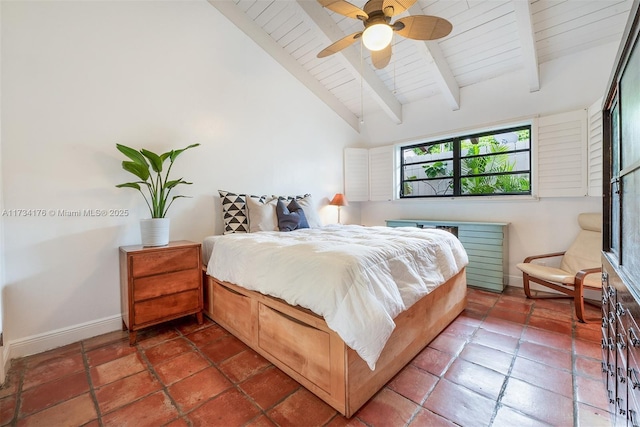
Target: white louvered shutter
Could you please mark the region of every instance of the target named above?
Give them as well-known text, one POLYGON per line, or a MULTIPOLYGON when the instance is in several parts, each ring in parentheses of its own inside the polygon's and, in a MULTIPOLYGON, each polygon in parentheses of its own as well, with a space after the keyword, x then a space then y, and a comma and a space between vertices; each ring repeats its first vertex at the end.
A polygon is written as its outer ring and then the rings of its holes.
POLYGON ((603 188, 603 130, 602 113, 601 106, 604 99, 600 98, 587 109, 588 121, 588 196, 601 197, 603 188))
POLYGON ((345 195, 348 201, 357 202, 369 200, 369 150, 364 148, 345 148, 344 153, 344 174, 345 178, 344 187, 345 195))
POLYGON ((393 199, 394 183, 393 177, 394 175, 394 146, 383 146, 369 149, 369 200, 374 201, 388 201, 393 199))
POLYGON ((538 196, 543 197, 560 197, 587 196, 587 116, 586 109, 570 112, 540 117, 538 121, 538 145, 537 149, 538 163, 538 196))

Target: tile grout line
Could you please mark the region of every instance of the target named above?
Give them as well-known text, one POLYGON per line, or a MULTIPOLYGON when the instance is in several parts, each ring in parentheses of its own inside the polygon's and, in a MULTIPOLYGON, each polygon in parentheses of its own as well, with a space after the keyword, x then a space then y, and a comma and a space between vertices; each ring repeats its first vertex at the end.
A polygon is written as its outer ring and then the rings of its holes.
MULTIPOLYGON (((519 350, 521 345, 523 341, 523 337, 525 332, 529 326, 529 322, 534 310, 535 302, 533 302, 529 307, 529 311, 525 319, 522 330, 518 339, 511 362, 500 391, 496 400, 496 404, 494 408, 494 411, 490 420, 489 426, 493 425, 497 416, 498 412, 503 406, 501 401, 503 397, 512 374, 513 369, 518 356, 519 350)), ((524 414, 528 417, 535 419, 526 414, 524 414)))
MULTIPOLYGON (((136 343, 137 351, 145 364, 147 365, 147 370, 158 382, 161 385, 161 389, 160 389, 169 400, 175 409, 178 414, 177 418, 170 421, 171 422, 181 419, 185 416, 179 406, 172 397, 168 391, 168 387, 162 382, 150 361, 148 359, 145 353, 146 349, 141 348, 137 342, 136 343)), ((121 408, 128 406, 145 398, 155 393, 156 391, 152 392, 124 405, 114 410, 115 411, 121 408)), ((171 340, 165 340, 156 345, 160 345, 171 340)), ((179 335, 181 333, 178 331, 179 335)), ((190 341, 186 340, 190 343, 191 345, 190 341)), ((149 348, 156 347, 153 346, 149 348)))
MULTIPOLYGON (((226 375, 218 368, 217 364, 201 351, 198 345, 187 337, 175 324, 172 328, 179 336, 170 340, 165 340, 155 345, 148 348, 142 348, 136 343, 144 357, 144 362, 148 365, 147 369, 156 379, 162 387, 162 390, 176 409, 178 414, 178 418, 169 422, 171 422, 182 419, 186 422, 188 419, 188 424, 192 424, 188 415, 202 406, 211 399, 208 399, 184 412, 168 391, 169 386, 164 384, 155 370, 155 368, 148 359, 146 355, 146 350, 156 347, 177 338, 183 338, 203 359, 209 363, 209 367, 213 367, 226 378, 226 375)), ((197 328, 189 333, 195 333, 206 329, 212 326, 215 322, 210 325, 197 328)), ((178 382, 198 374, 201 370, 185 377, 171 384, 172 385, 178 382)), ((223 393, 233 387, 228 387, 219 393, 218 396, 223 393)), ((222 337, 213 340, 207 344, 219 341, 222 337)), ((176 359, 178 355, 168 360, 176 359)))
POLYGON ((84 340, 80 343, 84 366, 87 380, 89 387, 89 392, 93 402, 96 412, 97 420, 99 425, 103 426, 102 416, 95 391, 95 388, 92 381, 87 352, 86 352, 84 340))
MULTIPOLYGON (((407 424, 408 425, 415 419, 421 408, 425 409, 445 419, 449 419, 446 416, 432 411, 424 407, 424 404, 429 398, 441 380, 443 380, 446 373, 451 366, 458 358, 466 346, 471 342, 473 337, 477 334, 480 329, 482 324, 488 316, 488 314, 495 306, 499 298, 493 303, 484 314, 479 324, 475 328, 473 333, 465 339, 465 343, 459 351, 454 356, 450 362, 446 366, 431 390, 424 397, 419 404, 419 408, 412 416, 407 424)), ((417 369, 429 373, 421 368, 416 366, 417 369)), ((452 324, 460 315, 459 315, 450 323, 452 324)), ((471 390, 472 392, 476 393, 475 391, 471 390)), ((428 344, 425 348, 429 347, 428 344)))
MULTIPOLYGON (((248 398, 248 399, 259 411, 258 415, 247 422, 247 424, 258 419, 263 415, 270 420, 265 410, 260 407, 255 400, 245 393, 224 371, 219 368, 219 364, 210 359, 207 355, 201 352, 200 348, 197 344, 193 343, 193 345, 199 355, 200 354, 206 360, 232 385, 220 393, 216 397, 229 390, 236 389, 239 393, 248 398)), ((224 330, 228 335, 233 336, 232 334, 217 323, 211 319, 212 324, 224 330)), ((296 388, 296 389, 275 404, 277 404, 284 400, 300 388, 301 387, 296 388)), ((209 399, 200 405, 191 409, 189 413, 193 412, 211 399, 209 399)), ((275 366, 269 362, 268 366, 260 370, 259 373, 266 371, 271 366, 275 366)), ((224 337, 220 337, 208 343, 209 344, 216 342, 222 339, 224 337)), ((228 358, 223 360, 222 362, 233 357, 232 355, 228 358)), ((244 350, 236 355, 239 354, 248 350, 244 350)), ((198 330, 206 329, 206 327, 198 330)), ((184 336, 188 341, 189 339, 184 336)), ((192 332, 197 332, 197 330, 192 332)))
POLYGON ((22 403, 22 394, 24 382, 24 378, 26 374, 27 370, 27 366, 26 363, 20 373, 20 377, 18 381, 14 411, 14 415, 9 425, 17 425, 19 415, 22 403))
MULTIPOLYGON (((259 411, 257 416, 248 421, 250 422, 255 421, 263 415, 268 419, 271 420, 271 419, 266 412, 266 409, 262 409, 252 397, 250 396, 239 387, 239 383, 237 384, 222 370, 220 369, 219 364, 215 362, 200 350, 200 347, 179 330, 176 331, 189 342, 198 354, 202 356, 210 365, 210 367, 214 367, 222 376, 228 380, 231 386, 225 389, 216 396, 218 396, 229 390, 234 389, 247 398, 259 411)), ((214 325, 223 329, 229 336, 233 336, 228 331, 211 319, 211 325, 194 330, 189 333, 194 333, 206 329, 214 325)), ((298 387, 278 401, 268 409, 272 408, 276 406, 301 388, 302 387, 298 382, 298 387)), ((192 408, 187 412, 185 412, 182 416, 186 417, 186 416, 202 406, 212 399, 207 399, 205 402, 192 408)), ((270 362, 268 366, 260 370, 256 374, 261 373, 272 367, 279 369, 270 362)), ((207 345, 221 340, 223 336, 211 341, 207 345)), ((235 356, 235 355, 221 361, 223 362, 235 356)), ((182 379, 188 378, 196 374, 195 373, 182 379)), ((244 350, 237 354, 239 354, 248 350, 244 350)), ((169 394, 168 389, 166 394, 169 394)), ((173 403, 173 398, 170 397, 173 403)))
MULTIPOLYGON (((142 361, 147 365, 145 370, 133 373, 110 383, 101 385, 99 388, 107 386, 116 382, 133 376, 145 371, 150 373, 158 382, 162 386, 161 390, 156 390, 135 399, 113 409, 104 414, 101 413, 95 392, 95 387, 91 379, 90 372, 90 367, 88 372, 90 385, 90 389, 92 392, 92 397, 95 397, 95 403, 98 407, 97 411, 99 415, 99 424, 103 426, 102 416, 110 414, 121 409, 129 406, 159 391, 164 391, 178 412, 178 418, 171 420, 171 422, 183 417, 179 407, 175 403, 167 391, 165 386, 160 380, 144 352, 146 349, 141 347, 138 341, 136 341, 135 347, 137 352, 130 354, 138 354, 142 361)), ((149 348, 155 347, 171 340, 163 340, 163 341, 149 348)), ((111 343, 96 347, 97 348, 109 346, 111 343)), ((83 349, 84 347, 84 342, 80 342, 83 349)), ((187 339, 188 344, 192 343, 187 339)))

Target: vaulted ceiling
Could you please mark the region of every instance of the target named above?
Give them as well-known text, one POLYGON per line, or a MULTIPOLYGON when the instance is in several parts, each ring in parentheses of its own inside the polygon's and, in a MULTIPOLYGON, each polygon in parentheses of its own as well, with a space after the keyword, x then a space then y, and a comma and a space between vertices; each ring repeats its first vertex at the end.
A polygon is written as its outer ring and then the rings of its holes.
MULTIPOLYGON (((393 53, 390 64, 380 70, 372 66, 369 51, 358 43, 326 58, 316 58, 317 53, 338 39, 363 29, 363 22, 329 11, 314 0, 209 0, 209 2, 303 83, 355 129, 359 129, 359 117, 365 112, 380 108, 396 123, 402 122, 402 105, 437 95, 443 96, 451 110, 461 109, 460 88, 512 72, 524 73, 530 91, 537 91, 545 83, 540 81, 539 64, 621 39, 633 0, 418 0, 406 11, 394 18, 423 14, 441 17, 452 23, 453 29, 449 36, 433 41, 418 41, 395 36, 392 42, 393 53)), ((352 0, 355 6, 363 8, 366 1, 352 0)))

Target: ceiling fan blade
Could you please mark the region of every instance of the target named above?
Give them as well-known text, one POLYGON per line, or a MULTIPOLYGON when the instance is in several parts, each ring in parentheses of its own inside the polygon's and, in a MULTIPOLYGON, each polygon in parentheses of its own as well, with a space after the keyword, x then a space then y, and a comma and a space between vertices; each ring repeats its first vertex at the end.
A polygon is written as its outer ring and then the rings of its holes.
POLYGON ((435 40, 447 36, 452 30, 452 24, 445 19, 433 16, 425 15, 411 15, 397 20, 393 25, 393 29, 400 35, 407 38, 418 40, 435 40))
POLYGON ((354 5, 346 1, 342 0, 318 0, 319 3, 324 7, 337 13, 351 18, 365 20, 369 17, 366 12, 354 5))
POLYGON ((335 42, 321 51, 317 54, 317 58, 323 58, 338 52, 354 43, 362 34, 362 32, 357 32, 344 37, 335 42))
POLYGON ((392 52, 392 44, 390 44, 385 48, 378 51, 371 51, 371 57, 373 65, 377 69, 381 69, 385 67, 389 64, 391 58, 392 52))
POLYGON ((416 0, 384 0, 382 8, 384 11, 386 16, 394 16, 399 14, 410 8, 414 4, 416 3, 416 0), (393 9, 388 9, 390 7, 393 9))
POLYGON ((378 12, 383 10, 383 0, 368 0, 364 6, 363 5, 363 10, 369 15, 370 15, 375 12, 378 12))

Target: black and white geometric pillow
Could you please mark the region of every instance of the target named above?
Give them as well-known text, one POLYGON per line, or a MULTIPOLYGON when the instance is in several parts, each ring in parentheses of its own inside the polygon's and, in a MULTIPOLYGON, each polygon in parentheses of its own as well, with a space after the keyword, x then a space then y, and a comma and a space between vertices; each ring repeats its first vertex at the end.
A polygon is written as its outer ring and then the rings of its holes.
MULTIPOLYGON (((226 191, 219 190, 223 212, 224 230, 223 234, 244 233, 249 233, 249 228, 248 213, 246 205, 246 194, 238 194, 226 191)), ((249 196, 256 198, 262 202, 266 199, 266 196, 249 196)))

